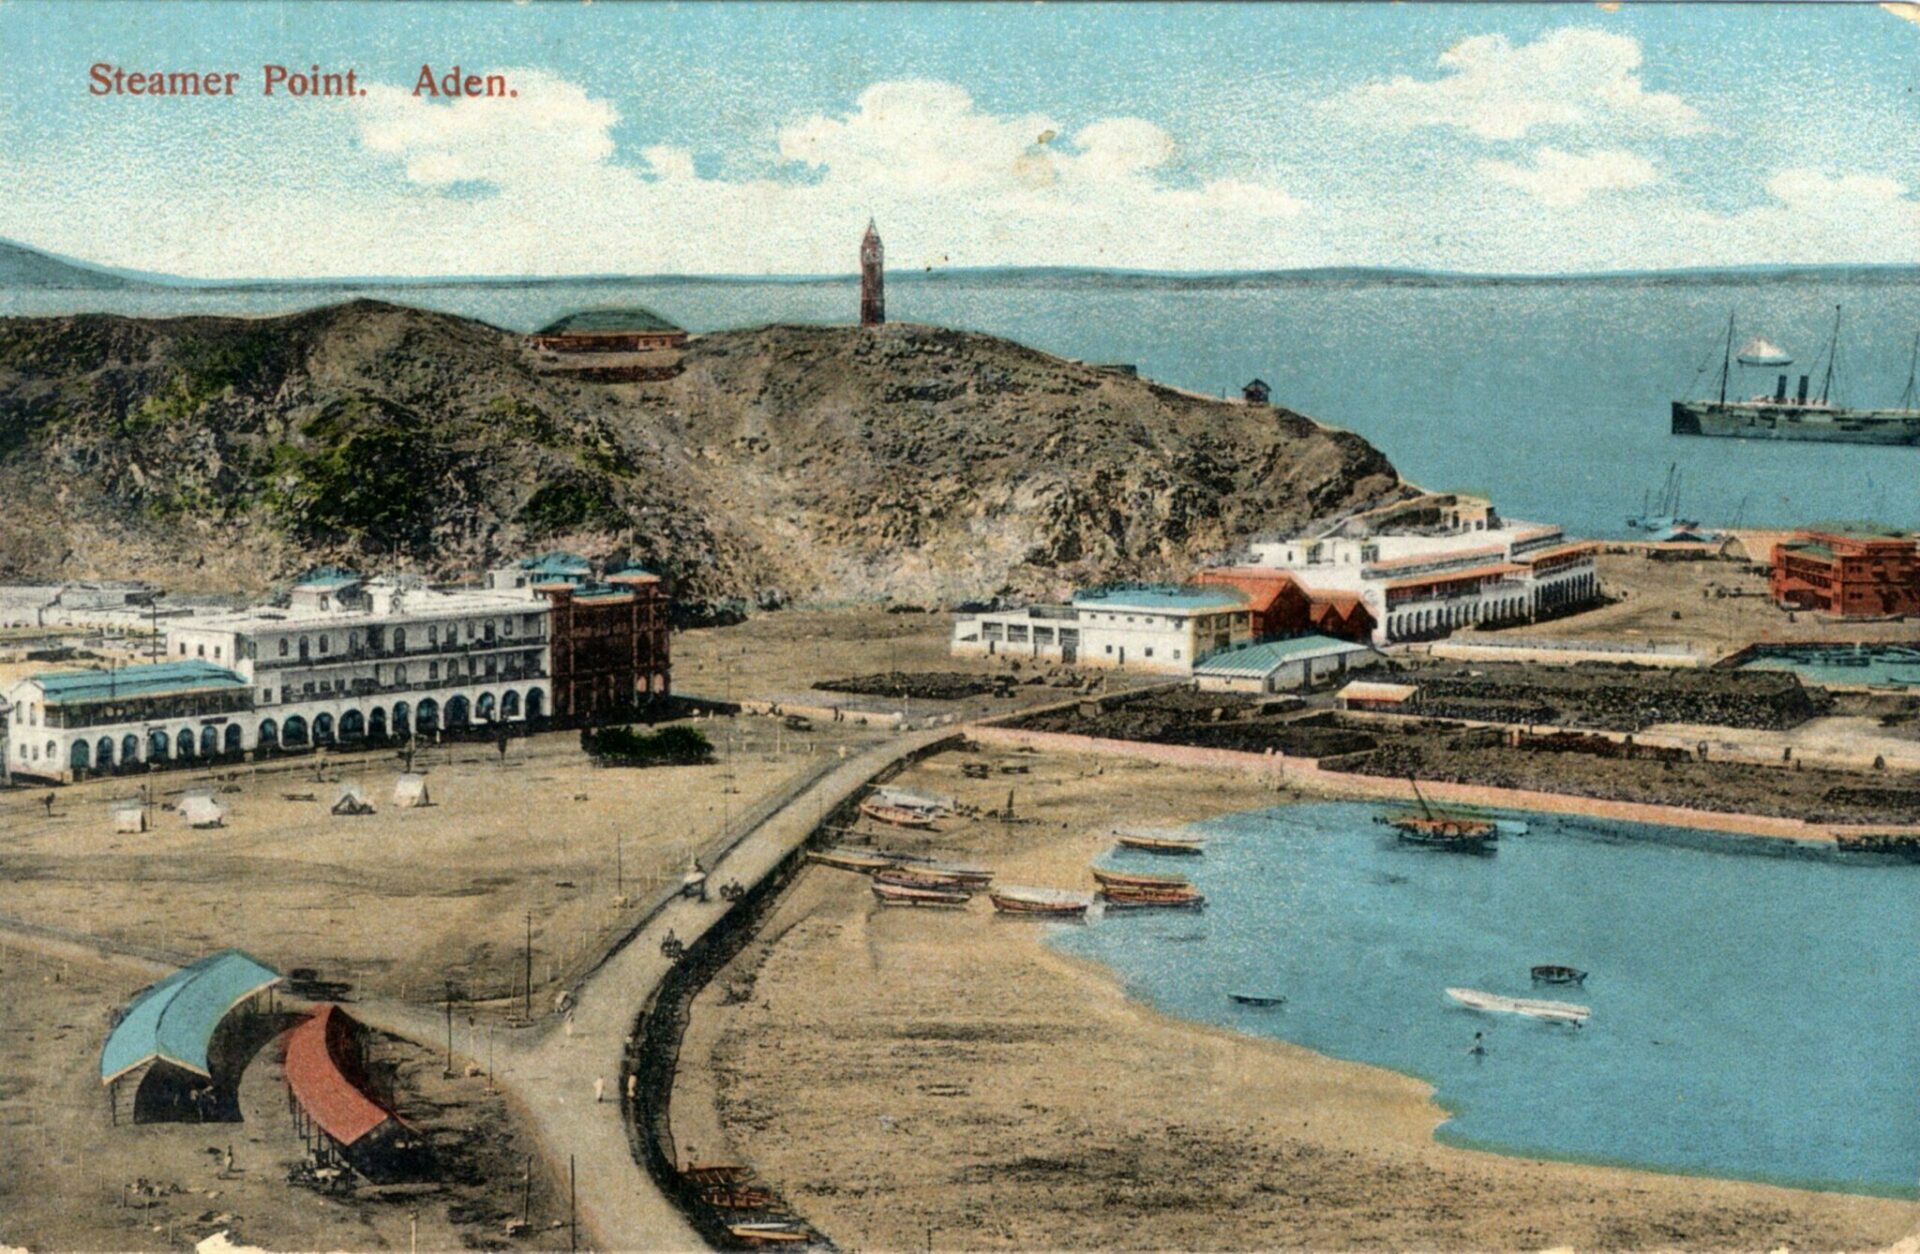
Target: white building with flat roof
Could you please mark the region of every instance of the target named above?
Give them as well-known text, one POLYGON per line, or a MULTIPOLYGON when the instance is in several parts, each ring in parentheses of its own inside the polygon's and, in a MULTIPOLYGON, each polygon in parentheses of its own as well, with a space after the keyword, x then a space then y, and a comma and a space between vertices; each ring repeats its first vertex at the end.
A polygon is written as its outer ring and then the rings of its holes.
POLYGON ((950 649, 954 656, 1000 656, 1051 661, 1072 665, 1188 675, 1199 658, 1252 640, 1251 610, 1244 596, 1232 588, 1144 586, 1111 587, 1078 592, 1069 605, 1043 605, 957 616, 950 649))
POLYGON ((1568 540, 1559 526, 1503 520, 1485 501, 1449 496, 1430 499, 1444 503, 1416 512, 1413 503, 1396 506, 1397 515, 1356 519, 1322 534, 1253 542, 1242 567, 1286 573, 1314 593, 1347 593, 1359 597, 1373 618, 1375 644, 1434 639, 1467 625, 1526 622, 1561 607, 1593 601, 1600 595, 1594 544, 1568 540), (1425 526, 1398 528, 1395 520, 1413 516, 1429 520, 1425 526))
POLYGON ((168 661, 201 661, 233 670, 249 684, 252 710, 241 744, 246 750, 383 739, 544 717, 550 710, 549 602, 529 588, 509 591, 441 591, 338 571, 315 572, 294 588, 288 607, 261 607, 195 617, 168 627, 165 648, 168 661))

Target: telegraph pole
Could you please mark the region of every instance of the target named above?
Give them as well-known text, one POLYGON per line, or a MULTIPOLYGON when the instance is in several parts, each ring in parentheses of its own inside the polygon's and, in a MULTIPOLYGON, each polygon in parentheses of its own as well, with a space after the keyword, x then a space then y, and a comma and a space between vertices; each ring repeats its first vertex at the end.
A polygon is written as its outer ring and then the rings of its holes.
POLYGON ((454 1075, 453 1061, 453 999, 454 989, 452 980, 448 978, 445 982, 446 999, 445 1004, 447 1050, 445 1074, 448 1078, 454 1075))
POLYGON ((526 915, 525 974, 525 991, 524 1018, 531 1023, 531 988, 533 967, 532 962, 531 933, 532 915, 530 911, 526 915))

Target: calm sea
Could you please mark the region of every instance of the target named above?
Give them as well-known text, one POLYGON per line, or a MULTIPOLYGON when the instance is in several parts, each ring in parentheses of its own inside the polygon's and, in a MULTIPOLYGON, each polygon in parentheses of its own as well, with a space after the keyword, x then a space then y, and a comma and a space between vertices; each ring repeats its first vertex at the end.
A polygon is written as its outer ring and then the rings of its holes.
MULTIPOLYGON (((1528 814, 1528 835, 1502 837, 1496 854, 1481 858, 1400 846, 1367 805, 1331 803, 1285 807, 1206 822, 1207 854, 1180 862, 1210 899, 1204 914, 1117 915, 1051 931, 1052 944, 1112 967, 1134 995, 1169 1013, 1409 1073, 1431 1082, 1451 1115, 1441 1139, 1516 1153, 1920 1197, 1920 936, 1920 865, 1856 865, 1662 829, 1528 814), (1588 1004, 1593 1019, 1582 1029, 1466 1010, 1445 997, 1449 985, 1588 1004), (1528 968, 1551 962, 1589 970, 1585 987, 1534 989, 1528 968), (1231 1003, 1229 993, 1286 996, 1285 1006, 1261 1010, 1231 1003), (1485 1033, 1485 1055, 1471 1053, 1476 1030, 1485 1033)), ((1173 860, 1119 850, 1111 865, 1166 871, 1173 860)))
MULTIPOLYGON (((891 317, 989 332, 1068 357, 1135 364, 1144 375, 1193 390, 1234 393, 1254 376, 1271 383, 1276 400, 1363 435, 1387 453, 1406 476, 1428 487, 1490 493, 1511 516, 1559 521, 1579 533, 1614 537, 1677 462, 1683 512, 1713 525, 1775 526, 1828 518, 1866 518, 1920 527, 1920 448, 1890 450, 1675 437, 1668 433, 1670 399, 1711 390, 1729 311, 1738 310, 1741 340, 1760 334, 1794 352, 1817 388, 1835 305, 1845 310, 1838 395, 1849 404, 1890 405, 1900 398, 1920 317, 1920 282, 1706 281, 1406 284, 1271 280, 1222 283, 1150 278, 1122 283, 1060 279, 966 277, 890 285, 891 317)), ((697 332, 779 322, 848 322, 857 304, 852 281, 791 282, 634 280, 367 288, 363 293, 529 330, 575 308, 639 301, 697 332)), ((0 315, 100 309, 137 314, 282 312, 362 294, 345 289, 262 288, 241 290, 160 289, 102 293, 0 289, 0 315)), ((1735 384, 1746 395, 1772 386, 1772 371, 1757 370, 1735 384)))

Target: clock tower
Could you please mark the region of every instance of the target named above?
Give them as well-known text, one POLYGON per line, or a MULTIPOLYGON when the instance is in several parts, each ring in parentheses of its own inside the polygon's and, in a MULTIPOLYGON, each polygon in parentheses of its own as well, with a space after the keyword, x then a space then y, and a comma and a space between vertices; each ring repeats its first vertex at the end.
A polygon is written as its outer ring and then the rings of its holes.
POLYGON ((884 248, 871 217, 860 247, 861 288, 860 309, 861 326, 877 326, 885 322, 884 289, 884 248))

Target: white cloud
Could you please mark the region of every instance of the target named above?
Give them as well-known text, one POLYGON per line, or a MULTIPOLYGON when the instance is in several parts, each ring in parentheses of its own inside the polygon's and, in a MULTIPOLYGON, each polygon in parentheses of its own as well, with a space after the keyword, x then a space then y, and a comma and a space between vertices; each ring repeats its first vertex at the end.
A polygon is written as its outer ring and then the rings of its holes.
POLYGON ((1536 129, 1569 128, 1598 124, 1639 128, 1653 133, 1687 135, 1710 129, 1696 108, 1672 93, 1646 91, 1638 74, 1642 58, 1640 43, 1630 36, 1583 28, 1561 28, 1519 47, 1500 34, 1470 37, 1444 52, 1436 62, 1444 74, 1432 80, 1401 76, 1352 88, 1328 103, 1332 110, 1354 122, 1399 131, 1431 126, 1454 127, 1488 139, 1520 140, 1536 129))
POLYGON ((1550 146, 1537 150, 1531 167, 1505 161, 1483 160, 1475 166, 1483 175, 1521 190, 1547 206, 1564 207, 1580 204, 1597 192, 1631 189, 1655 182, 1659 176, 1652 162, 1625 150, 1604 150, 1575 155, 1550 146))
POLYGON ((838 271, 846 268, 846 241, 828 225, 879 216, 896 256, 959 265, 1056 263, 1201 268, 1254 264, 1269 253, 1275 224, 1303 213, 1305 204, 1278 185, 1249 176, 1200 181, 1187 175, 1176 139, 1158 124, 1136 117, 1099 118, 1072 130, 1052 117, 985 111, 957 84, 917 80, 878 82, 860 93, 849 112, 798 117, 778 128, 770 151, 745 155, 766 173, 746 178, 701 178, 692 150, 663 142, 641 148, 633 165, 620 162, 611 133, 619 114, 575 84, 522 71, 512 77, 522 95, 515 101, 462 100, 450 106, 419 101, 400 88, 378 87, 356 108, 357 135, 365 150, 397 162, 409 181, 435 191, 478 181, 499 193, 464 210, 458 221, 469 273, 488 246, 521 250, 484 266, 490 270, 637 270, 838 271), (570 230, 531 237, 530 225, 563 218, 570 230), (476 218, 498 219, 499 235, 476 227, 476 218))
POLYGON ((611 158, 615 146, 610 132, 620 115, 609 102, 591 97, 580 86, 536 70, 522 69, 503 73, 518 94, 515 98, 469 96, 443 104, 393 85, 369 85, 366 96, 351 102, 361 143, 370 152, 402 159, 409 180, 434 187, 471 180, 499 184, 563 180, 611 158))
POLYGON ((1906 188, 1895 179, 1880 176, 1858 175, 1829 176, 1820 171, 1804 168, 1792 168, 1775 173, 1765 185, 1768 193, 1789 209, 1818 213, 1849 212, 1857 209, 1890 208, 1897 206, 1905 196, 1906 188))

